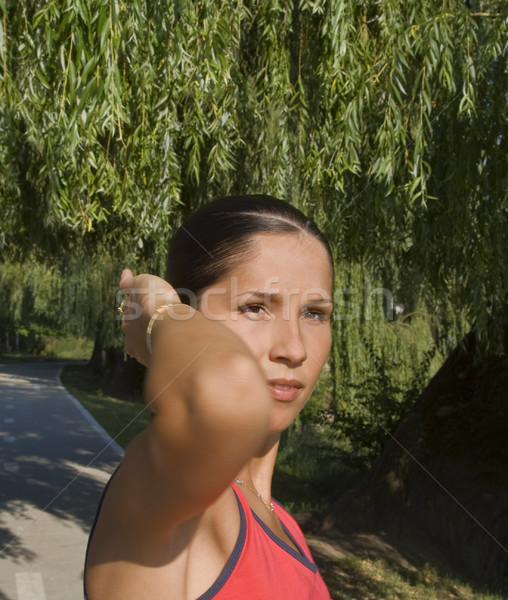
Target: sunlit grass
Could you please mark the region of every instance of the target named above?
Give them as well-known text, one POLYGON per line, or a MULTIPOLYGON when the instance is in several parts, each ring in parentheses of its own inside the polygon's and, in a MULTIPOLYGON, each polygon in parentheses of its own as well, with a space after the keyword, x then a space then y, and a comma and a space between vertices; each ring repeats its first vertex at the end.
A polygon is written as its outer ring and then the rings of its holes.
POLYGON ((419 569, 405 570, 401 569, 400 565, 392 564, 384 560, 350 555, 344 558, 318 561, 321 573, 329 588, 333 600, 503 600, 506 596, 480 591, 454 578, 440 573, 432 566, 426 565, 419 569))
POLYGON ((94 375, 85 365, 66 365, 62 371, 61 376, 62 383, 80 402, 121 447, 125 448, 135 436, 145 428, 149 421, 149 415, 139 397, 137 402, 135 397, 128 400, 122 399, 109 394, 103 390, 103 378, 94 375))
POLYGON ((83 360, 87 359, 91 356, 93 348, 93 341, 83 338, 77 338, 70 336, 48 336, 43 338, 44 346, 42 352, 42 356, 52 357, 56 357, 60 359, 72 359, 83 360))

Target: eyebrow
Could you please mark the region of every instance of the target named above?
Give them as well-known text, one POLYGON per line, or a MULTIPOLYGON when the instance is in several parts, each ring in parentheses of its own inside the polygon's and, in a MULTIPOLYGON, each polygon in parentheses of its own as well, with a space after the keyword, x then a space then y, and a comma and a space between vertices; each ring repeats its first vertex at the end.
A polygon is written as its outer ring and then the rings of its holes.
POLYGON ((312 299, 308 300, 308 304, 333 304, 333 302, 331 298, 323 298, 321 299, 312 299))
MULTIPOLYGON (((257 298, 265 300, 279 300, 282 295, 278 292, 268 292, 260 290, 248 290, 245 292, 241 293, 236 296, 236 298, 247 295, 249 296, 249 299, 255 299, 257 298)), ((333 304, 332 298, 326 297, 324 298, 309 299, 306 304, 333 304)))
POLYGON ((266 300, 277 299, 282 295, 278 292, 267 292, 259 290, 248 290, 244 292, 239 294, 238 294, 237 298, 243 296, 247 296, 248 294, 249 299, 257 298, 266 300))

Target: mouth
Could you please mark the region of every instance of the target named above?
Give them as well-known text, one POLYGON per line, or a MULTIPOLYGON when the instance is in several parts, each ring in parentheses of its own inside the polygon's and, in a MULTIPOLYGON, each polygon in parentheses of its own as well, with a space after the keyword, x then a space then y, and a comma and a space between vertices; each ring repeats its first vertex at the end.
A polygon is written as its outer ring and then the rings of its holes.
POLYGON ((296 399, 300 394, 301 389, 303 388, 303 384, 297 380, 273 379, 268 381, 269 388, 272 396, 275 400, 286 402, 290 402, 296 399))

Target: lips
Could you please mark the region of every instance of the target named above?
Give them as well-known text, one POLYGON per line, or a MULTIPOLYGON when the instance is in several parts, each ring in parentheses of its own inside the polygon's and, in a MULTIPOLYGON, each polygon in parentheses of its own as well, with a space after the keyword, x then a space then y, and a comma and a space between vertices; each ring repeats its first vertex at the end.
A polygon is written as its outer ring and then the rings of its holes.
POLYGON ((269 386, 272 397, 276 400, 284 402, 290 402, 296 399, 299 395, 300 391, 303 387, 303 383, 297 380, 289 380, 281 378, 282 379, 273 379, 268 381, 269 386))

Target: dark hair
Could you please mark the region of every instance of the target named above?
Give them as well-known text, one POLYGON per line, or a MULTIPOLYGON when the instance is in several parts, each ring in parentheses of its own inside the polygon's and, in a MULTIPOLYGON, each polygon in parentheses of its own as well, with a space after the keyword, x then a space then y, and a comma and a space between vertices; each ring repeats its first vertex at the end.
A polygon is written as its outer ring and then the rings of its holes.
POLYGON ((178 229, 171 242, 167 261, 166 278, 181 296, 182 302, 190 304, 197 300, 204 290, 221 279, 249 253, 253 244, 253 237, 257 234, 282 233, 308 233, 320 241, 327 251, 333 272, 333 259, 328 241, 314 222, 289 203, 267 195, 248 195, 221 198, 205 205, 195 213, 178 229))

